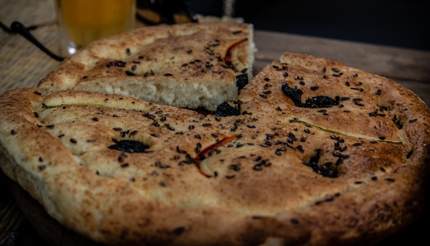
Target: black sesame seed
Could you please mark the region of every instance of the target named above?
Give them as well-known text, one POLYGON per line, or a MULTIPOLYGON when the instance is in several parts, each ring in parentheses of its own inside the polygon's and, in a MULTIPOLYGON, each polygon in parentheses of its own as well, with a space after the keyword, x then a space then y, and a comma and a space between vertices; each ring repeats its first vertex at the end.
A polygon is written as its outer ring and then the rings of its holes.
POLYGON ((126 69, 125 74, 128 76, 135 76, 136 74, 134 72, 127 70, 126 69))
MULTIPOLYGON (((124 67, 126 66, 126 62, 122 61, 116 60, 115 61, 111 61, 106 64, 106 68, 107 66, 108 68, 113 66, 114 67, 124 67)), ((85 76, 81 78, 83 79, 87 79, 85 78, 83 78, 88 76, 85 76)))
POLYGON ((304 149, 302 145, 298 145, 296 148, 296 150, 297 150, 302 153, 304 153, 304 149))
POLYGON ((126 168, 129 167, 129 163, 124 163, 120 164, 121 169, 122 168, 126 168))
POLYGON ((361 107, 365 105, 362 103, 363 99, 359 98, 353 98, 353 103, 356 105, 361 107))
POLYGON ((155 167, 162 169, 166 169, 171 167, 171 166, 167 164, 164 164, 160 161, 158 160, 154 163, 155 167))
POLYGON ((227 167, 231 170, 235 171, 236 172, 240 171, 241 167, 240 164, 232 164, 227 167))
POLYGON ((299 220, 295 218, 293 218, 290 220, 291 224, 297 225, 298 223, 299 225, 299 220))
POLYGON ((197 143, 195 147, 195 151, 196 153, 200 153, 201 151, 202 146, 201 143, 197 143))
POLYGON ((174 234, 178 236, 184 233, 186 229, 184 228, 186 227, 178 227, 173 230, 173 234, 174 234))
POLYGON ((70 142, 73 144, 76 144, 77 142, 78 141, 73 138, 70 138, 70 142))

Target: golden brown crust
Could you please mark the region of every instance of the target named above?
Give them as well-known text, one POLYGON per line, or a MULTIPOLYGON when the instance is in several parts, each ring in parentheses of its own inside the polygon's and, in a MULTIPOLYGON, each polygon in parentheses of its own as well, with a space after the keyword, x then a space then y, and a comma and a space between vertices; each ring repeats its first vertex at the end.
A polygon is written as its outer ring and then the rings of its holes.
POLYGON ((0 97, 0 144, 9 161, 0 165, 4 172, 22 186, 45 207, 48 213, 63 224, 97 241, 114 244, 167 243, 180 245, 289 243, 327 244, 373 239, 395 230, 408 221, 418 204, 416 199, 420 191, 425 159, 428 153, 430 113, 424 104, 410 91, 387 79, 344 66, 336 62, 304 55, 285 53, 280 60, 265 68, 240 94, 242 114, 237 116, 220 117, 148 102, 128 96, 69 90, 57 92, 44 91, 45 96, 34 90, 20 90, 9 92, 0 97), (331 97, 330 106, 321 107, 318 96, 331 97), (301 100, 292 99, 291 91, 302 90, 301 100))

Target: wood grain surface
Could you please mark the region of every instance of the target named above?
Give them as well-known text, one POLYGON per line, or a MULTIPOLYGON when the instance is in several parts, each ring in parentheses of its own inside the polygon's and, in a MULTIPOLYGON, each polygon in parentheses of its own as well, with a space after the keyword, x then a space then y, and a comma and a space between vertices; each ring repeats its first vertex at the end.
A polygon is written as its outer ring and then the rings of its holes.
MULTIPOLYGON (((351 66, 391 78, 411 89, 430 106, 430 52, 400 48, 313 37, 256 30, 255 35, 255 40, 258 51, 256 55, 255 70, 256 72, 286 51, 305 53, 337 60, 351 66)), ((49 72, 55 69, 60 64, 50 58, 24 39, 18 35, 9 34, 0 30, 0 94, 10 89, 33 86, 49 72)), ((55 22, 55 11, 52 0, 0 0, 0 21, 6 25, 16 20, 28 25, 39 25, 37 29, 32 32, 42 43, 55 52, 59 52, 58 39, 58 31, 55 22)), ((22 222, 24 217, 15 204, 19 192, 15 190, 14 194, 15 198, 5 190, 5 186, 1 184, 0 189, 1 198, 0 203, 0 245, 6 241, 22 222)), ((26 211, 25 216, 31 220, 36 218, 26 211)), ((28 199, 24 198, 18 202, 22 207, 28 199)))

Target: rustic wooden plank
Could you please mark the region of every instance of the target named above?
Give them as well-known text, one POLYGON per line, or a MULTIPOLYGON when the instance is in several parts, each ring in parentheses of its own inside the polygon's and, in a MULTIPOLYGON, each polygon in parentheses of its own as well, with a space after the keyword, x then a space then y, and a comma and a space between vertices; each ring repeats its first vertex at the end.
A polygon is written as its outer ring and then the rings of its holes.
POLYGON ((288 51, 311 54, 313 55, 335 59, 352 66, 374 73, 400 80, 424 81, 430 83, 430 52, 392 47, 337 40, 330 39, 263 31, 255 31, 255 38, 256 44, 259 51, 257 55, 257 59, 270 61, 278 58, 284 51, 288 51))
POLYGON ((54 4, 54 0, 0 0, 0 20, 5 23, 8 24, 16 20, 21 22, 26 25, 30 25, 44 23, 52 21, 55 17, 54 4))
MULTIPOLYGON (((33 86, 49 72, 55 68, 59 63, 49 57, 23 38, 14 34, 8 38, 0 49, 0 93, 14 88, 23 87, 29 87, 33 86)), ((57 46, 56 37, 56 26, 49 26, 47 27, 40 28, 33 32, 36 37, 49 47, 55 48, 57 46)))

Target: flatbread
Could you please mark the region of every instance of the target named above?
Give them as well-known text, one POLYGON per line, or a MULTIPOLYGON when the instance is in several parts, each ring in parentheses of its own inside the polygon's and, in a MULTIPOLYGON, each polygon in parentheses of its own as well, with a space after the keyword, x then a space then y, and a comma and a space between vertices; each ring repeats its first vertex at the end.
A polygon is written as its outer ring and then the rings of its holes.
POLYGON ((285 53, 279 60, 263 69, 239 94, 237 101, 241 113, 237 115, 236 108, 225 106, 215 114, 204 114, 191 110, 159 104, 115 92, 103 93, 89 89, 74 90, 75 83, 61 78, 50 86, 47 81, 68 71, 62 67, 44 80, 39 88, 12 91, 0 96, 0 143, 5 162, 1 163, 2 170, 41 203, 49 214, 64 225, 98 242, 109 244, 239 245, 248 244, 324 244, 372 241, 397 230, 410 220, 419 207, 430 133, 430 112, 423 102, 410 91, 390 80, 352 68, 333 61, 301 54, 285 53))
POLYGON ((74 56, 63 64, 38 84, 41 92, 46 90, 51 92, 64 90, 89 91, 137 97, 149 101, 181 107, 194 108, 204 108, 211 111, 215 111, 219 105, 226 101, 235 99, 239 89, 245 85, 251 77, 254 49, 251 25, 231 22, 212 22, 214 23, 190 24, 141 28, 132 32, 94 42, 85 49, 74 56))

